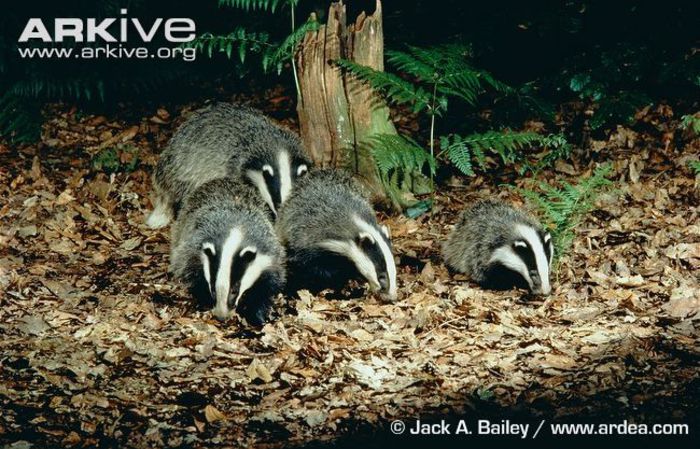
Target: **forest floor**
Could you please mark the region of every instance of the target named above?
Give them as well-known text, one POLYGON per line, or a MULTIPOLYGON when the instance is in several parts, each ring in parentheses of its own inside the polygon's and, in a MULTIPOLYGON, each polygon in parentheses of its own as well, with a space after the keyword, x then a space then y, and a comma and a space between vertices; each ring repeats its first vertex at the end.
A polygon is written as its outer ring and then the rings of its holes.
MULTIPOLYGON (((388 447, 399 440, 386 431, 391 420, 449 416, 546 418, 560 421, 686 423, 698 433, 700 394, 700 201, 699 182, 686 165, 698 157, 700 142, 684 135, 667 106, 645 112, 641 131, 620 127, 603 140, 591 140, 581 160, 558 164, 546 177, 574 181, 603 159, 613 163, 615 190, 602 195, 579 229, 571 252, 563 257, 551 297, 534 299, 521 291, 487 292, 448 272, 440 262, 439 249, 462 207, 477 198, 497 196, 521 203, 515 193, 479 176, 438 192, 434 213, 415 218, 380 216, 391 227, 399 274, 399 300, 390 305, 368 296, 335 301, 301 293, 299 300, 279 299, 278 317, 259 331, 234 320, 223 325, 196 307, 183 288, 168 277, 169 232, 145 227, 152 167, 183 112, 160 109, 132 122, 101 116, 85 116, 59 106, 50 112, 40 145, 0 148, 0 443, 17 443, 11 447, 291 446, 376 437, 388 447), (97 169, 91 159, 106 148, 119 148, 121 167, 130 165, 138 147, 136 170, 109 175, 97 169)), ((279 108, 272 93, 259 106, 279 108)))

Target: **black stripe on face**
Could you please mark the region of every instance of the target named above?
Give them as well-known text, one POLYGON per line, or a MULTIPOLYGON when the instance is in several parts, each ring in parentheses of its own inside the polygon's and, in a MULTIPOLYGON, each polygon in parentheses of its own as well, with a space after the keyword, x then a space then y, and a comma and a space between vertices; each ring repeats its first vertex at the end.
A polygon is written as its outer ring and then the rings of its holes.
POLYGON ((262 172, 264 180, 268 190, 273 202, 275 209, 277 209, 281 203, 281 184, 278 170, 273 176, 267 171, 263 170, 262 172))
POLYGON ((538 272, 537 267, 535 255, 533 250, 528 242, 524 240, 519 240, 517 244, 513 243, 513 250, 518 256, 525 264, 529 272, 538 272), (520 243, 524 243, 524 248, 520 243))
POLYGON ((249 266, 256 257, 255 253, 248 252, 244 255, 236 254, 232 262, 230 277, 230 283, 228 303, 229 308, 232 308, 239 293, 242 279, 249 266))
MULTIPOLYGON (((387 266, 379 244, 368 239, 364 239, 358 238, 357 244, 373 263, 377 276, 379 282, 382 290, 385 291, 389 288, 389 278, 387 266)), ((385 241, 391 249, 391 243, 385 237, 382 231, 379 229, 379 234, 385 241)))
MULTIPOLYGON (((215 304, 216 297, 215 288, 216 282, 216 278, 219 266, 219 258, 215 255, 207 248, 202 250, 209 261, 209 271, 210 283, 207 287, 210 301, 211 299, 215 304)), ((217 254, 220 253, 221 249, 217 247, 217 254)), ((206 284, 206 279, 204 279, 204 283, 206 284)), ((202 266, 202 271, 204 268, 202 266)))
POLYGON ((543 233, 538 233, 539 236, 543 246, 548 263, 552 263, 553 253, 553 240, 552 235, 545 232, 543 233), (550 236, 549 241, 545 243, 545 236, 546 236, 548 235, 550 236))

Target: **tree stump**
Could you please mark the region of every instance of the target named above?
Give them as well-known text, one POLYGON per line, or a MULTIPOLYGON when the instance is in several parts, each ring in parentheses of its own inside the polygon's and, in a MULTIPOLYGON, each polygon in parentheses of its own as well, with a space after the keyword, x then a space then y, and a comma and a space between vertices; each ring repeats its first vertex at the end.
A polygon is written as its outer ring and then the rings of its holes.
POLYGON ((327 23, 315 31, 309 32, 302 41, 296 57, 301 95, 297 107, 302 138, 315 164, 322 167, 343 167, 352 171, 365 183, 377 200, 385 200, 386 196, 370 150, 368 138, 374 134, 396 134, 396 130, 389 118, 389 110, 385 102, 374 93, 370 87, 358 81, 335 65, 334 61, 342 58, 379 70, 384 70, 384 55, 381 0, 376 0, 376 11, 372 15, 360 14, 356 21, 348 26, 346 22, 346 8, 342 1, 332 3, 329 10, 327 23))

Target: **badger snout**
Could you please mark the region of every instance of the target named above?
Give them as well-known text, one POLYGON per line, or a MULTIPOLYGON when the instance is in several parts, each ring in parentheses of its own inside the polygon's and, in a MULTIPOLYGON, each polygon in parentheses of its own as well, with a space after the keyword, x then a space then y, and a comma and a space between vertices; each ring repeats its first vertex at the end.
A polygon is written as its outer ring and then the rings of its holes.
POLYGON ((386 292, 388 291, 389 285, 389 281, 387 273, 383 273, 378 276, 378 280, 380 288, 381 291, 386 292))

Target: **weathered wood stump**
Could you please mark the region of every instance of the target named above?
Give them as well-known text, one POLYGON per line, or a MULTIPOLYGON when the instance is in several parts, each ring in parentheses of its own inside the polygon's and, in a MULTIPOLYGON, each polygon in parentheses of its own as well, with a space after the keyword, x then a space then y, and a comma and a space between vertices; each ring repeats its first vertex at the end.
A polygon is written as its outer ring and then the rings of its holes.
POLYGON ((343 58, 379 70, 384 70, 384 55, 381 0, 377 0, 375 12, 368 16, 364 12, 350 25, 346 25, 346 8, 342 1, 332 3, 329 10, 327 23, 315 31, 307 33, 296 56, 301 97, 297 108, 300 124, 301 136, 316 165, 324 167, 344 167, 354 172, 369 188, 377 200, 385 200, 385 194, 372 156, 368 146, 368 138, 374 134, 396 134, 396 130, 389 118, 389 110, 385 102, 368 87, 337 67, 333 61, 343 58))

